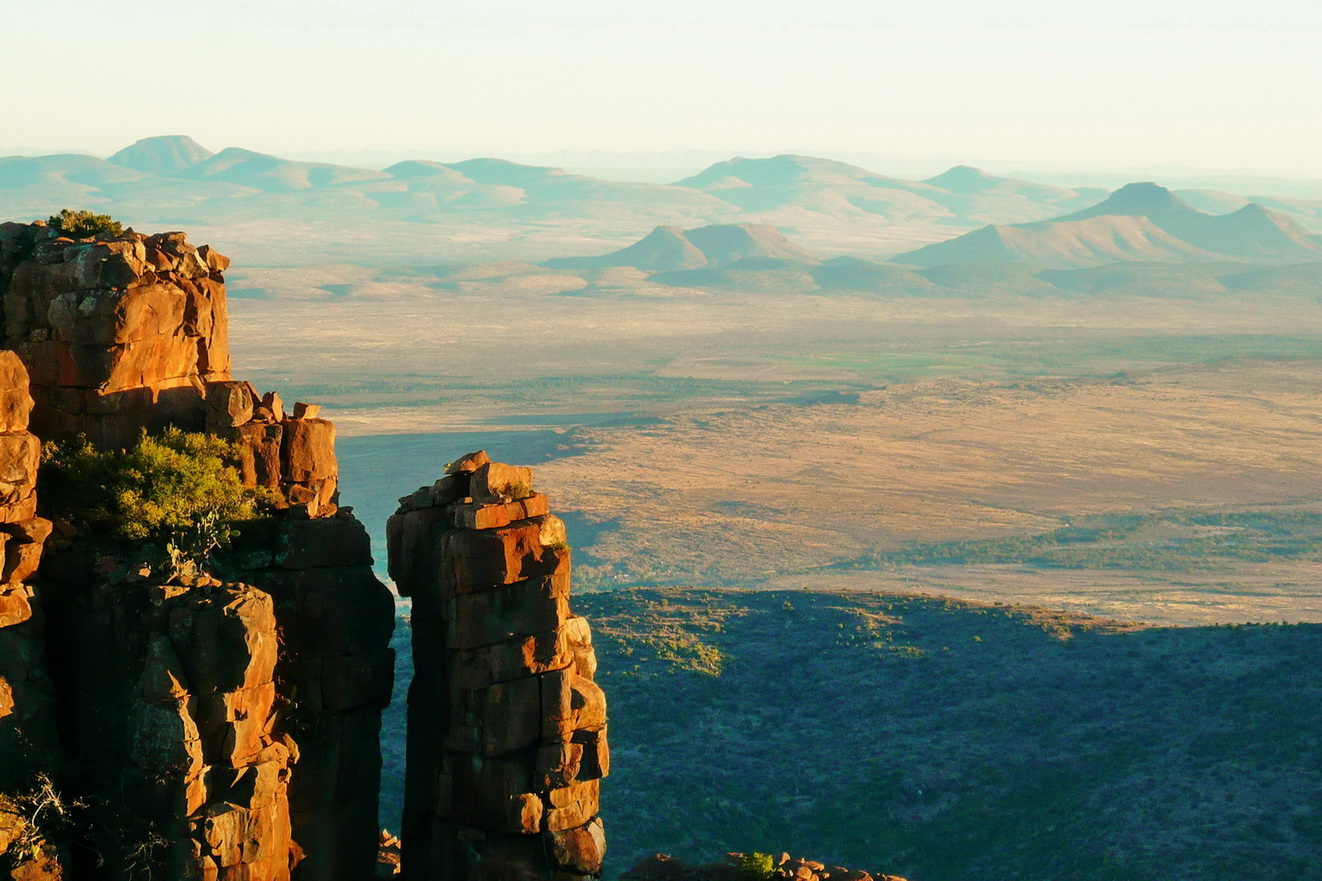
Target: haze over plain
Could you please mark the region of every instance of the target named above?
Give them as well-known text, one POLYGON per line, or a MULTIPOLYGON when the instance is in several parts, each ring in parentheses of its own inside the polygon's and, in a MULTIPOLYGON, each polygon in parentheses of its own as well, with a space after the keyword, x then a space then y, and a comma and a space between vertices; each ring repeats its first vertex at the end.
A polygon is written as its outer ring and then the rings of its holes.
MULTIPOLYGON (((142 230, 181 229, 226 253, 236 374, 325 407, 338 426, 344 498, 380 540, 395 501, 470 448, 528 464, 569 524, 579 596, 594 620, 620 734, 611 846, 624 855, 801 846, 928 878, 1093 878, 1310 877, 1322 864, 1311 742, 1317 730, 1316 624, 1322 623, 1322 172, 1322 6, 1293 0, 1105 3, 645 2, 238 2, 216 9, 148 0, 130 6, 9 4, 0 72, 23 87, 5 92, 0 140, 0 219, 39 219, 64 206, 108 212, 142 230), (696 794, 676 766, 721 783, 696 794), (1202 626, 1245 621, 1312 623, 1290 628, 1202 626)), ((386 739, 386 763, 398 780, 403 742, 386 739)), ((402 731, 405 662, 401 662, 393 730, 402 731)))

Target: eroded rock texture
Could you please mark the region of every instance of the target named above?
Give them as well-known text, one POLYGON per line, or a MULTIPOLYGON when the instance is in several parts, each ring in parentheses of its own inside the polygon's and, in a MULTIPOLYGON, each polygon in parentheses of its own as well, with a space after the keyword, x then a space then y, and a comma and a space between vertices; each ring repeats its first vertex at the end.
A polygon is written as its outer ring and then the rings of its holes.
POLYGON ((306 520, 278 519, 259 524, 246 524, 229 557, 244 581, 257 585, 272 597, 283 642, 276 674, 285 703, 283 725, 298 742, 300 755, 289 790, 295 838, 306 856, 294 875, 298 881, 335 881, 370 877, 376 861, 379 836, 378 809, 381 769, 381 712, 391 700, 395 654, 388 644, 394 625, 394 599, 372 572, 369 537, 363 525, 345 510, 333 516, 306 520))
POLYGON ((55 726, 53 686, 47 672, 44 618, 40 600, 30 583, 40 561, 44 543, 51 531, 51 523, 35 515, 39 441, 26 429, 31 406, 26 369, 14 352, 0 352, 0 555, 4 556, 0 571, 0 874, 20 879, 58 877, 60 862, 57 846, 29 822, 43 781, 55 766, 59 752, 55 726))
POLYGON ((61 688, 59 700, 70 764, 64 781, 93 808, 87 838, 96 860, 84 856, 76 865, 79 877, 130 878, 152 871, 159 877, 269 881, 288 879, 297 854, 291 838, 288 786, 297 745, 276 731, 276 690, 274 674, 279 644, 271 596, 250 586, 201 578, 190 584, 159 584, 143 578, 108 576, 89 586, 83 582, 46 584, 51 606, 51 642, 61 688))
POLYGON ((208 246, 193 247, 182 232, 70 240, 39 224, 4 223, 0 225, 0 344, 19 353, 31 374, 34 432, 46 441, 83 434, 101 446, 122 447, 133 442, 142 428, 156 430, 172 424, 193 431, 210 430, 237 441, 242 449, 244 474, 250 483, 278 488, 291 504, 309 506, 313 517, 333 507, 337 478, 333 423, 317 417, 317 406, 298 403, 287 411, 276 392, 259 393, 250 383, 231 380, 224 272, 231 261, 208 246))
POLYGON ((139 427, 173 424, 200 429, 201 401, 207 381, 227 379, 230 371, 223 272, 229 260, 207 247, 193 248, 181 232, 75 241, 61 237, 41 224, 0 223, 0 292, 3 296, 3 345, 18 352, 29 367, 36 406, 33 428, 42 438, 82 433, 101 443, 122 444, 133 440, 139 427))
POLYGON ((367 534, 348 509, 338 509, 334 426, 313 405, 284 402, 230 376, 223 273, 230 261, 207 246, 194 248, 182 232, 66 240, 40 224, 0 224, 0 342, 17 352, 0 355, 0 540, 4 553, 0 599, 0 772, 18 763, 17 730, 40 766, 41 748, 55 755, 75 789, 123 812, 100 826, 117 830, 138 852, 99 868, 86 847, 72 877, 132 877, 136 863, 167 866, 165 877, 284 878, 301 851, 295 881, 348 881, 371 876, 376 859, 380 710, 389 700, 394 656, 388 646, 394 616, 391 594, 373 575, 367 534), (52 524, 36 517, 35 476, 41 446, 27 428, 28 410, 41 440, 63 440, 82 433, 101 447, 123 448, 145 430, 174 426, 219 434, 237 442, 245 482, 275 489, 279 508, 273 518, 243 525, 241 537, 221 561, 235 583, 161 584, 75 534, 62 533, 43 563, 37 590, 29 588, 52 524), (203 635, 241 622, 243 633, 270 633, 269 651, 248 657, 249 637, 207 642, 203 635), (174 622, 184 617, 201 622, 181 636, 174 622), (40 659, 46 654, 59 661, 49 680, 40 659), (50 732, 52 714, 60 720, 61 743, 50 732))
POLYGON ((484 452, 454 462, 439 481, 404 498, 388 526, 390 572, 402 594, 413 597, 413 645, 415 674, 409 697, 409 728, 402 863, 405 878, 503 881, 598 876, 606 845, 598 807, 600 780, 609 772, 605 696, 593 680, 596 665, 587 621, 569 613, 570 553, 562 521, 550 514, 545 496, 532 491, 532 469, 489 462, 484 452))

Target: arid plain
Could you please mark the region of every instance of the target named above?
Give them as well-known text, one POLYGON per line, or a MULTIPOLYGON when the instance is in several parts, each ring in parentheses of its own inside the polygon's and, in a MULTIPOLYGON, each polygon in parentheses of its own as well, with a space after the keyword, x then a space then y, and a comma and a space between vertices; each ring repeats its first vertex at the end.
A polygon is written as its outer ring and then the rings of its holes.
POLYGON ((1313 547, 1322 532, 1322 307, 1300 296, 1162 298, 1115 295, 884 298, 635 287, 626 294, 583 296, 561 289, 554 275, 487 267, 456 282, 453 267, 388 271, 330 265, 313 269, 238 270, 231 276, 234 353, 247 374, 331 405, 342 435, 346 493, 379 536, 379 499, 400 495, 474 444, 506 459, 539 462, 538 478, 559 509, 569 511, 580 584, 599 588, 637 584, 919 591, 996 601, 1023 601, 1130 620, 1183 624, 1237 621, 1322 621, 1322 556, 1313 547))

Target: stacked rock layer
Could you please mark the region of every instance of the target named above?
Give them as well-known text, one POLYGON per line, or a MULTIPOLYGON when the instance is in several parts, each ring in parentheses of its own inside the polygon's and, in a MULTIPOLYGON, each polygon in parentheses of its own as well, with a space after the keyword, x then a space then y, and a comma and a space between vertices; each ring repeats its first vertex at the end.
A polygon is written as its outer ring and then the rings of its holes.
POLYGON ((208 246, 193 247, 182 232, 71 240, 40 224, 0 223, 0 342, 20 355, 31 373, 34 430, 44 441, 84 435, 103 447, 122 447, 132 443, 143 428, 155 430, 171 424, 188 430, 217 432, 239 443, 247 482, 278 489, 291 505, 309 505, 312 514, 333 513, 337 474, 333 423, 317 418, 317 406, 297 403, 288 413, 276 392, 259 393, 250 383, 231 381, 226 298, 223 273, 231 261, 208 246))
POLYGON ((18 352, 29 367, 36 407, 32 428, 43 438, 82 434, 109 445, 131 442, 140 427, 192 426, 199 421, 205 382, 229 377, 226 304, 222 273, 230 261, 208 247, 194 248, 179 231, 149 236, 134 233, 88 240, 71 240, 40 224, 0 223, 0 292, 3 296, 3 345, 18 352))
POLYGON ((47 671, 44 617, 40 599, 30 583, 38 567, 45 539, 51 534, 51 522, 35 516, 39 441, 26 429, 32 404, 25 367, 13 352, 0 352, 0 555, 4 556, 0 572, 0 874, 18 879, 59 877, 60 857, 56 845, 31 825, 32 799, 41 797, 42 780, 57 757, 54 690, 47 671))
POLYGON ((609 771, 605 696, 593 680, 596 664, 587 621, 569 613, 570 555, 563 523, 551 514, 545 496, 532 491, 532 469, 495 463, 480 451, 453 463, 439 481, 406 497, 388 525, 390 573, 402 595, 413 597, 414 678, 409 695, 408 764, 403 825, 402 869, 405 879, 499 880, 599 877, 605 850, 603 827, 598 813, 600 781, 609 771))
MULTIPOLYGON (((375 862, 380 769, 380 711, 391 699, 393 607, 390 592, 374 575, 367 532, 338 501, 334 426, 307 403, 286 408, 278 395, 231 378, 223 272, 230 261, 207 246, 194 248, 181 233, 64 239, 43 224, 0 224, 0 343, 17 352, 0 355, 0 540, 5 556, 0 593, 0 773, 19 755, 13 731, 22 731, 25 754, 47 753, 37 766, 86 768, 85 791, 96 796, 124 783, 141 762, 136 700, 161 710, 176 729, 150 728, 159 745, 169 742, 179 764, 153 786, 121 799, 155 849, 209 877, 278 878, 294 860, 296 881, 353 881, 370 875, 375 862), (243 586, 205 586, 206 592, 236 591, 274 614, 272 669, 263 682, 216 684, 204 674, 142 679, 165 633, 182 672, 245 666, 242 639, 219 657, 197 657, 217 645, 180 640, 158 615, 213 615, 193 597, 110 565, 76 535, 60 535, 47 553, 35 592, 28 585, 52 524, 35 516, 34 480, 41 446, 26 430, 29 408, 35 435, 54 442, 83 435, 102 448, 124 448, 146 431, 172 425, 234 440, 245 484, 274 489, 276 517, 242 525, 240 537, 221 559, 243 586), (205 733, 223 721, 261 727, 273 740, 253 755, 230 756, 205 733), (80 644, 105 645, 98 631, 117 603, 151 612, 115 620, 115 638, 129 648, 106 664, 80 644), (101 738, 81 735, 98 729, 85 714, 102 714, 89 683, 101 683, 106 703, 123 711, 101 738), (217 803, 250 812, 211 815, 217 803), (251 842, 237 849, 226 843, 231 832, 251 842), (59 659, 48 680, 41 658, 59 659), (217 718, 222 704, 244 718, 217 718), (298 762, 274 754, 294 749, 298 762), (196 837, 204 819, 211 837, 196 837), (42 624, 43 590, 50 620, 42 624), (261 701, 270 693, 278 713, 261 701)), ((118 877, 108 868, 75 871, 76 877, 118 877)), ((0 779, 0 799, 26 786, 0 779)))

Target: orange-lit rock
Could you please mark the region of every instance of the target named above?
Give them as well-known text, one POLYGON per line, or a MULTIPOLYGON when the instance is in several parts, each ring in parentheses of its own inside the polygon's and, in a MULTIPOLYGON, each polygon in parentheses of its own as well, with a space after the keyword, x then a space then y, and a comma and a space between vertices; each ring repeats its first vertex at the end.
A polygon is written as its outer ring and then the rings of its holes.
POLYGON ((609 772, 605 695, 591 679, 596 666, 587 622, 570 614, 570 555, 562 522, 550 514, 545 497, 532 491, 532 470, 493 462, 482 451, 459 458, 436 483, 405 496, 388 526, 390 570, 403 592, 413 596, 414 683, 410 695, 409 746, 402 856, 402 871, 407 878, 469 881, 600 876, 606 840, 599 814, 600 779, 609 772))

